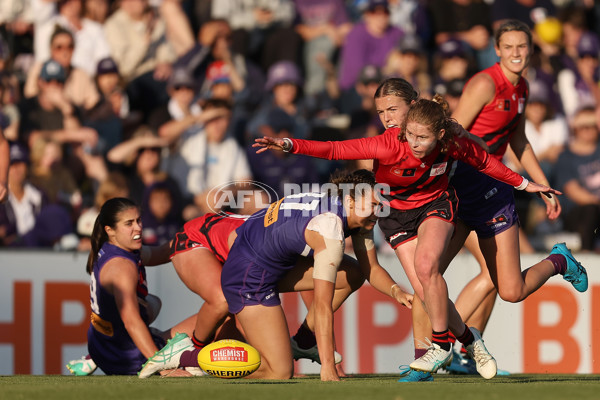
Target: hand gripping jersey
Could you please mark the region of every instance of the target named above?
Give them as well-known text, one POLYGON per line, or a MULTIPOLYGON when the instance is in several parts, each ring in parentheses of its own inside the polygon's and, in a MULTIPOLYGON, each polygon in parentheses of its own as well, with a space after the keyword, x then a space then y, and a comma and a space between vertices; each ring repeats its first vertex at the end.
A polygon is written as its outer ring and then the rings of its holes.
MULTIPOLYGON (((91 321, 88 331, 88 349, 92 358, 101 369, 107 374, 132 375, 137 373, 146 359, 138 349, 126 330, 117 307, 114 296, 100 284, 100 272, 109 260, 118 257, 130 260, 137 266, 138 272, 137 294, 138 298, 145 299, 148 293, 145 268, 142 264, 139 252, 130 252, 106 242, 100 249, 97 261, 93 266, 90 283, 91 321)), ((147 324, 148 318, 146 309, 140 305, 140 315, 147 324)))
POLYGON ((373 159, 376 181, 390 186, 390 194, 382 193, 392 208, 403 210, 413 209, 427 204, 442 195, 448 186, 448 178, 453 160, 460 160, 495 178, 516 187, 522 183, 522 177, 511 170, 485 152, 478 144, 465 137, 455 137, 446 152, 442 152, 439 145, 426 157, 419 159, 414 156, 407 142, 398 140, 399 128, 389 128, 381 135, 373 137, 334 142, 320 142, 296 139, 292 139, 292 152, 314 156, 319 158, 352 160, 359 159, 373 159))

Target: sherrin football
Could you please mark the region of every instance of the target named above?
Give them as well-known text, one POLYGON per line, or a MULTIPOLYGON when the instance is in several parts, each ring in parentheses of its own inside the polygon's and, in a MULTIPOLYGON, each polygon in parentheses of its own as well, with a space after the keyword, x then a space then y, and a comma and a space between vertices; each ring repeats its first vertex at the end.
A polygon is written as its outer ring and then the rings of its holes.
POLYGON ((249 375, 259 368, 261 361, 260 355, 256 349, 250 345, 240 341, 229 339, 224 339, 212 343, 204 347, 198 354, 198 361, 199 365, 207 374, 221 378, 241 378, 249 375))

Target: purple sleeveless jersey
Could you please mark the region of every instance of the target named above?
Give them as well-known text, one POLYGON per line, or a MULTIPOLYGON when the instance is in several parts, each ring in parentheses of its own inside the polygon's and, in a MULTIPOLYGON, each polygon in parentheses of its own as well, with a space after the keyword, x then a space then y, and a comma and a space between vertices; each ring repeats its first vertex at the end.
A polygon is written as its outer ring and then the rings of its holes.
MULTIPOLYGON (((113 295, 108 292, 100 283, 100 273, 105 264, 110 260, 116 257, 124 258, 130 260, 137 265, 138 273, 137 296, 144 300, 148 292, 146 282, 146 273, 138 252, 130 252, 106 242, 100 250, 98 258, 93 267, 90 284, 90 299, 92 312, 91 321, 88 331, 88 351, 95 363, 108 375, 135 375, 140 369, 146 358, 138 349, 129 335, 122 321, 113 295)), ((158 348, 162 348, 165 344, 163 339, 153 335, 154 340, 158 348)), ((140 315, 144 321, 148 321, 146 309, 140 305, 140 315)))

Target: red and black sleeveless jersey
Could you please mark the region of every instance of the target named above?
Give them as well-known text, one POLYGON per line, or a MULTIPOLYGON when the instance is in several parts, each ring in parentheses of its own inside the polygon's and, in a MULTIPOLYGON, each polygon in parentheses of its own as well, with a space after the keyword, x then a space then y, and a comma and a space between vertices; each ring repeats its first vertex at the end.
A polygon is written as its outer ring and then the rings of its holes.
POLYGON ((495 96, 489 104, 485 105, 470 127, 464 127, 471 133, 480 137, 486 142, 489 147, 489 151, 496 159, 502 159, 512 135, 523 117, 528 93, 527 85, 525 79, 521 77, 516 87, 508 80, 502 71, 499 63, 478 73, 487 74, 493 79, 496 90, 495 96))
POLYGON ((241 215, 226 213, 222 213, 216 214, 212 213, 208 213, 200 217, 195 218, 185 223, 183 229, 190 240, 201 244, 212 252, 221 263, 225 262, 229 253, 228 240, 229 234, 240 226, 249 217, 246 215, 241 215))
POLYGON ((476 143, 467 138, 455 137, 446 152, 442 152, 439 145, 425 158, 419 159, 414 156, 407 142, 398 140, 399 128, 390 128, 380 135, 373 137, 334 142, 321 142, 296 139, 292 139, 292 152, 322 158, 340 160, 373 159, 376 179, 378 183, 390 185, 390 194, 383 193, 392 208, 403 210, 413 209, 428 203, 441 195, 448 188, 448 178, 453 160, 460 160, 493 177, 514 186, 521 185, 523 178, 492 157, 476 143))

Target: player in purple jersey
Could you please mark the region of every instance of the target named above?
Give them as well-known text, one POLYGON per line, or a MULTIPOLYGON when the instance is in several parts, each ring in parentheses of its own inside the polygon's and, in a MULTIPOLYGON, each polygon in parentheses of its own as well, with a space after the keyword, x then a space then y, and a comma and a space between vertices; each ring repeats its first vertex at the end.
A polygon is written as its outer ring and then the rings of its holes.
MULTIPOLYGON (((90 285, 91 321, 88 331, 88 351, 93 360, 107 375, 135 375, 140 369, 143 363, 165 344, 165 338, 149 330, 149 324, 156 316, 154 307, 148 307, 148 293, 146 279, 145 265, 156 265, 168 262, 169 258, 168 246, 142 248, 142 229, 139 208, 131 200, 123 198, 112 198, 103 205, 95 222, 92 237, 92 249, 89 256, 86 268, 91 277, 90 285)), ((174 374, 190 376, 184 370, 174 374)))
MULTIPOLYGON (((340 380, 334 364, 333 313, 341 304, 335 301, 335 293, 338 288, 336 277, 343 258, 345 237, 351 236, 355 253, 362 271, 374 288, 392 297, 405 306, 411 307, 412 297, 400 288, 378 262, 372 236, 372 230, 377 220, 377 213, 381 208, 373 173, 363 170, 334 177, 328 193, 304 193, 288 196, 251 216, 237 231, 237 235, 221 274, 221 285, 229 306, 229 311, 235 313, 249 343, 261 353, 261 367, 250 377, 256 379, 290 379, 293 375, 293 360, 287 324, 279 300, 278 292, 314 290, 314 300, 309 312, 314 312, 315 333, 321 365, 321 380, 340 380), (314 256, 314 266, 304 273, 305 267, 296 262, 303 256, 314 256)), ((181 366, 197 366, 198 349, 194 350, 192 342, 189 338, 181 338, 176 342, 171 342, 146 363, 139 376, 143 378, 163 369, 181 366)))

